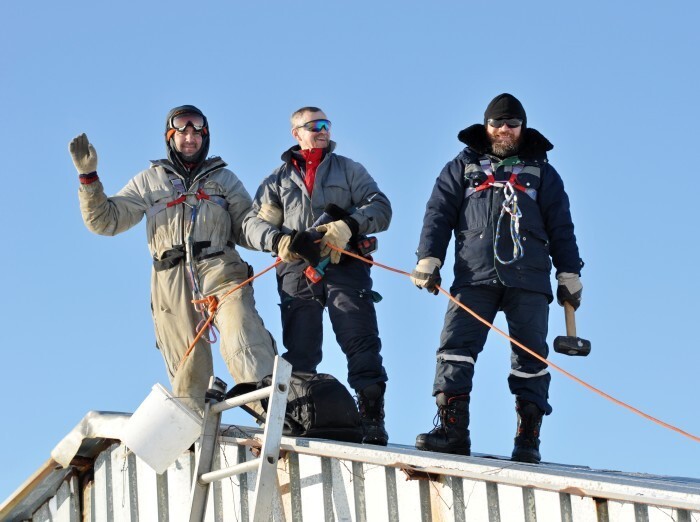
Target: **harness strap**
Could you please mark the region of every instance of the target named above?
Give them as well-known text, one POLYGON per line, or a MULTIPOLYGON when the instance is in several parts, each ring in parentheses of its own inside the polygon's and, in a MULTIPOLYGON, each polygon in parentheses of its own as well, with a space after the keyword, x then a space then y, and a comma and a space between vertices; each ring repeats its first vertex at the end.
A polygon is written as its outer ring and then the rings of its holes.
POLYGON ((520 161, 516 163, 512 160, 505 165, 512 165, 511 175, 507 181, 495 181, 492 164, 489 158, 484 157, 479 160, 482 169, 486 176, 486 180, 474 187, 469 187, 466 194, 467 198, 474 193, 495 187, 503 189, 504 200, 501 206, 501 210, 497 220, 493 246, 494 256, 499 263, 506 265, 516 262, 524 256, 524 247, 521 241, 519 227, 522 214, 518 205, 517 190, 536 200, 536 191, 523 186, 518 179, 518 175, 524 168, 524 163, 520 161), (507 214, 510 218, 509 231, 513 246, 513 257, 509 260, 502 259, 498 253, 498 243, 501 236, 501 223, 507 214))
POLYGON ((521 184, 518 179, 518 175, 524 168, 524 163, 519 163, 513 166, 510 178, 507 182, 496 182, 491 162, 488 158, 482 158, 480 162, 482 169, 487 176, 487 180, 472 189, 477 192, 494 187, 501 187, 510 184, 513 188, 527 194, 528 188, 521 184))
MULTIPOLYGON (((179 264, 186 256, 186 249, 185 245, 175 245, 169 250, 162 253, 160 259, 153 258, 154 271, 158 272, 173 268, 179 264)), ((203 250, 212 246, 210 241, 194 242, 192 248, 193 252, 193 256, 196 261, 201 261, 215 257, 224 254, 224 250, 220 250, 202 255, 203 250)), ((235 243, 227 240, 226 247, 235 248, 235 243)))
POLYGON ((186 191, 184 184, 181 178, 169 172, 168 177, 179 196, 168 202, 160 202, 147 209, 146 214, 149 218, 168 208, 181 204, 186 204, 187 195, 194 195, 198 201, 204 200, 215 204, 226 210, 228 209, 228 203, 224 197, 207 194, 201 187, 194 193, 186 191))

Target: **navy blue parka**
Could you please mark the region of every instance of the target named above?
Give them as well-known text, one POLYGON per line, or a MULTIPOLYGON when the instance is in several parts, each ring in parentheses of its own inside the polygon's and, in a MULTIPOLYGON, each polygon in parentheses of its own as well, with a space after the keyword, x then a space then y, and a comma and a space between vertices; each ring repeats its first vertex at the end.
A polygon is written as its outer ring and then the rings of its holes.
POLYGON ((497 242, 499 258, 506 262, 513 258, 513 244, 509 233, 510 217, 507 213, 502 220, 499 240, 495 239, 496 227, 505 197, 503 188, 495 187, 478 191, 473 190, 487 179, 480 161, 487 158, 491 161, 495 181, 506 181, 511 177, 513 158, 503 160, 490 154, 490 145, 485 126, 477 123, 461 131, 457 138, 467 145, 457 156, 445 166, 437 179, 426 208, 417 254, 418 259, 434 257, 444 261, 448 245, 453 233, 456 240, 453 290, 469 285, 502 283, 506 286, 520 288, 546 294, 551 302, 553 296, 550 281, 552 261, 557 273, 564 272, 579 274, 583 264, 577 247, 568 199, 561 177, 547 159, 547 152, 554 147, 543 135, 534 129, 524 128, 518 157, 523 164, 517 180, 531 195, 518 191, 518 204, 522 212, 519 227, 524 256, 510 265, 496 261, 493 242, 497 242))

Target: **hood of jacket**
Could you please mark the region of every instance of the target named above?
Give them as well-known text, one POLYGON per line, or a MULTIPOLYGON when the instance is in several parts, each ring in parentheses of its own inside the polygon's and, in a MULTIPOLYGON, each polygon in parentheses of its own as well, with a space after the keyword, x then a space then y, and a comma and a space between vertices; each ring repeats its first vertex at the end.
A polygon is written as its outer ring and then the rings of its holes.
MULTIPOLYGON (((546 159, 548 151, 553 149, 552 143, 538 131, 529 127, 524 129, 518 153, 518 156, 524 159, 546 159)), ((458 139, 472 150, 480 155, 487 154, 491 154, 491 147, 486 128, 483 124, 475 124, 460 131, 458 135, 458 139)))
POLYGON ((173 173, 177 174, 185 180, 189 186, 196 181, 211 172, 227 166, 227 163, 218 156, 213 156, 200 163, 195 171, 191 172, 189 178, 183 174, 178 166, 172 161, 168 159, 151 160, 151 166, 160 166, 173 173))

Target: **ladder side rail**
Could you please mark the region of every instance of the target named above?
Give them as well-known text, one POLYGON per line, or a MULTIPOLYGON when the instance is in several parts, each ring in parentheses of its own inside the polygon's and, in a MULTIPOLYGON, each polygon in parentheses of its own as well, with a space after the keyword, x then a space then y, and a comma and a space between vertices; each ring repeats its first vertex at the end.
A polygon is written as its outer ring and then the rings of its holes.
POLYGON ((277 465, 279 459, 281 440, 284 424, 292 365, 278 356, 273 373, 271 386, 272 390, 267 410, 267 421, 265 425, 263 442, 259 459, 261 461, 257 476, 255 495, 255 504, 253 522, 267 522, 271 518, 273 508, 272 495, 273 491, 278 488, 277 465))
MULTIPOLYGON (((208 399, 205 404, 203 428, 198 449, 196 453, 195 469, 193 477, 190 499, 191 508, 189 522, 200 522, 204 520, 207 499, 209 491, 209 483, 200 481, 201 475, 211 470, 213 462, 217 438, 221 422, 221 412, 212 412, 213 399, 208 399)), ((209 388, 222 394, 226 391, 226 384, 212 376, 209 388)))

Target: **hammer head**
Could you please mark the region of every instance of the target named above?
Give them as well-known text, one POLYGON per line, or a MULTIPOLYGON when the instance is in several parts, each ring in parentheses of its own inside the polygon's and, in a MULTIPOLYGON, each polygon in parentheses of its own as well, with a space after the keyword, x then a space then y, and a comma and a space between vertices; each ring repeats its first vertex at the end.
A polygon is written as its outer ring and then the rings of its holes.
POLYGON ((568 336, 559 336, 555 338, 553 345, 555 351, 566 355, 575 356, 587 356, 591 350, 591 345, 590 341, 582 339, 578 337, 568 336))

